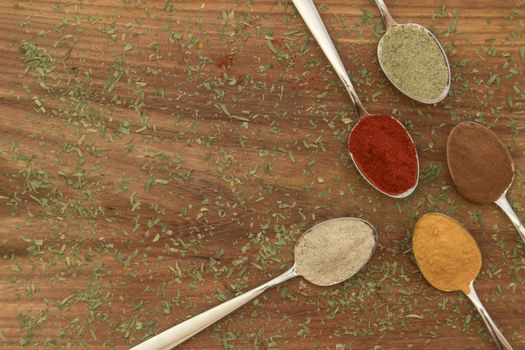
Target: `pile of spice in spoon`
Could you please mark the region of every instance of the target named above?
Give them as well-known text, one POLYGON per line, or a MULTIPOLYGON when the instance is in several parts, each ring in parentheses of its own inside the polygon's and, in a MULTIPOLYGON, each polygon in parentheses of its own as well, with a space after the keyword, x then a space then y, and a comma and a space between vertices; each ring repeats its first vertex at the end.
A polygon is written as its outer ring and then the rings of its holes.
POLYGON ((372 184, 379 190, 389 195, 402 197, 404 193, 409 192, 417 183, 419 170, 418 163, 414 160, 418 157, 412 140, 400 122, 390 116, 378 115, 364 116, 353 129, 350 135, 348 144, 351 155, 357 167, 372 184))
POLYGON ((356 274, 370 258, 376 244, 376 236, 375 231, 371 225, 365 221, 358 219, 343 218, 329 220, 315 226, 301 237, 295 247, 296 272, 312 283, 321 286, 327 286, 339 283, 356 274))
POLYGON ((427 28, 415 23, 400 24, 396 22, 390 14, 384 0, 375 0, 385 23, 386 32, 379 42, 377 52, 380 65, 386 76, 397 89, 409 97, 420 102, 430 104, 437 103, 446 97, 450 88, 451 77, 449 64, 444 50, 438 40, 427 28))
POLYGON ((506 198, 506 194, 512 183, 514 176, 514 164, 510 153, 496 134, 479 123, 469 122, 459 123, 451 132, 447 142, 447 160, 450 173, 459 192, 466 198, 475 203, 481 204, 496 203, 508 216, 525 243, 525 228, 522 224, 506 198))
POLYGON ((439 46, 426 29, 418 25, 412 24, 399 24, 388 31, 381 40, 378 52, 379 60, 385 74, 397 88, 408 96, 421 102, 434 103, 444 98, 449 84, 449 73, 446 61, 439 46))

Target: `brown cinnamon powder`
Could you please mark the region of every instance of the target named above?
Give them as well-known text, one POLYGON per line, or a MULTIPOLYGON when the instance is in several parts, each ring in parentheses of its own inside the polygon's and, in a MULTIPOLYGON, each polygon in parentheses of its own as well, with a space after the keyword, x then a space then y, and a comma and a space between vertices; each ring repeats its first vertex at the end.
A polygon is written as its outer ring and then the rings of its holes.
POLYGON ((496 134, 480 124, 472 122, 464 122, 456 126, 450 133, 447 144, 447 156, 448 166, 453 180, 459 192, 470 201, 480 204, 494 202, 505 192, 512 182, 514 174, 514 167, 510 153, 496 134))

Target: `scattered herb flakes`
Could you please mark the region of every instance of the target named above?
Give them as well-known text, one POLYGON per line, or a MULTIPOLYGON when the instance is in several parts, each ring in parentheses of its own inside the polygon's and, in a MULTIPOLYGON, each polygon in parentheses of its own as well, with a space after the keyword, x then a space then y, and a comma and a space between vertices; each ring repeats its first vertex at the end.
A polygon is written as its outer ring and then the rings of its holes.
MULTIPOLYGON (((6 320, 15 326, 0 331, 0 346, 32 348, 128 347, 196 313, 262 283, 290 266, 296 237, 316 222, 335 216, 362 216, 377 224, 381 245, 372 263, 355 278, 333 287, 317 289, 298 279, 265 294, 237 312, 226 329, 222 321, 194 340, 197 347, 248 348, 324 347, 326 339, 336 349, 358 348, 365 340, 372 349, 412 338, 431 349, 440 337, 449 336, 471 349, 487 346, 487 332, 463 298, 434 292, 413 268, 409 241, 413 220, 426 211, 437 210, 453 215, 472 228, 484 225, 478 233, 483 250, 497 247, 499 256, 484 265, 481 283, 494 292, 485 295, 496 308, 512 310, 505 328, 516 347, 525 346, 524 332, 512 322, 525 300, 521 289, 525 268, 510 225, 463 201, 448 183, 442 169, 446 131, 459 121, 475 119, 495 129, 519 154, 524 103, 521 64, 525 56, 521 23, 523 6, 515 1, 501 4, 503 16, 472 18, 462 4, 447 4, 422 14, 418 22, 430 25, 447 50, 453 71, 451 95, 439 106, 415 106, 401 98, 375 66, 375 50, 354 54, 364 44, 375 44, 385 30, 373 4, 355 4, 353 13, 325 4, 320 7, 357 88, 371 110, 391 112, 405 122, 418 144, 422 162, 420 190, 404 201, 389 202, 363 182, 349 160, 345 142, 357 116, 334 73, 289 1, 223 3, 219 13, 213 11, 214 4, 167 1, 156 7, 144 1, 123 1, 107 13, 89 2, 82 5, 13 3, 2 16, 9 16, 9 37, 4 44, 6 68, 0 132, 0 212, 5 226, 0 230, 6 320), (486 28, 481 34, 464 29, 472 23, 486 28)), ((518 173, 511 192, 520 213, 524 187, 518 173)), ((518 170, 524 166, 516 156, 518 170)))
POLYGON ((424 184, 428 184, 435 180, 440 174, 443 167, 443 165, 441 164, 433 164, 431 163, 423 168, 421 171, 420 175, 420 179, 424 184))

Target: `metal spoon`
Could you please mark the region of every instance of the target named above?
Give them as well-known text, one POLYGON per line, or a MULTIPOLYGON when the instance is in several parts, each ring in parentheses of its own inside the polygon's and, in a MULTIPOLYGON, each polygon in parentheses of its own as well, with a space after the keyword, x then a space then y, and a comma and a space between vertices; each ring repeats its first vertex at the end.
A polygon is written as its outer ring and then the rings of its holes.
POLYGON ((378 60, 383 71, 391 83, 401 92, 407 96, 419 102, 427 104, 434 104, 439 102, 447 96, 451 85, 451 71, 447 56, 442 46, 436 37, 425 27, 415 23, 401 24, 397 23, 390 14, 388 8, 383 0, 374 0, 379 9, 383 19, 386 29, 385 35, 380 40, 377 50, 378 60), (401 26, 415 26, 423 30, 433 39, 440 50, 445 60, 448 72, 448 83, 442 93, 434 99, 425 100, 412 95, 405 91, 398 85, 394 81, 387 73, 387 71, 381 59, 381 49, 386 33, 393 28, 401 26))
MULTIPOLYGON (((478 260, 478 266, 476 266, 476 271, 468 271, 473 273, 471 276, 465 276, 466 280, 460 282, 462 285, 469 286, 468 290, 463 290, 467 288, 455 289, 445 289, 427 276, 432 276, 431 274, 427 275, 426 267, 420 264, 418 260, 418 246, 417 241, 425 240, 424 236, 426 232, 418 231, 418 225, 425 220, 436 216, 444 217, 454 225, 461 226, 470 236, 470 233, 458 222, 452 218, 440 213, 428 213, 421 217, 416 225, 413 236, 413 249, 417 264, 426 280, 435 288, 446 292, 459 291, 463 292, 473 303, 494 339, 495 343, 499 350, 513 350, 511 346, 490 316, 480 300, 474 288, 474 282, 481 269, 481 252, 473 237, 472 240, 476 250, 474 255, 477 255, 470 258, 478 260)), ((440 267, 439 262, 431 260, 425 264, 430 264, 435 267, 440 267)), ((427 260, 437 256, 435 254, 431 256, 427 256, 427 260)), ((433 235, 438 234, 434 231, 428 233, 433 235)))
MULTIPOLYGON (((301 256, 296 254, 296 260, 293 266, 281 275, 260 286, 238 296, 211 309, 189 319, 155 336, 132 348, 131 350, 168 350, 180 344, 237 309, 255 298, 268 289, 295 277, 300 276, 300 272, 297 271, 297 265, 301 265, 301 256)), ((328 283, 321 282, 302 276, 311 283, 321 286, 328 286, 338 284, 351 277, 360 270, 368 261, 371 258, 377 244, 377 233, 372 225, 366 221, 361 219, 348 217, 342 217, 325 221, 314 226, 302 234, 296 244, 296 249, 303 239, 310 234, 315 234, 315 229, 325 225, 334 223, 334 221, 351 221, 363 223, 371 228, 371 234, 375 242, 369 253, 368 259, 365 260, 362 265, 358 267, 357 272, 339 279, 331 281, 328 283)))
POLYGON ((498 349, 501 350, 514 350, 510 344, 506 339, 483 305, 476 292, 474 288, 474 280, 470 284, 470 293, 465 295, 471 300, 486 325, 494 340, 498 349))
MULTIPOLYGON (((452 178, 458 189, 466 198, 476 203, 481 204, 489 203, 493 201, 501 208, 511 221, 522 239, 525 243, 525 228, 510 204, 506 196, 512 184, 515 174, 515 166, 510 154, 503 143, 496 134, 479 123, 469 122, 463 122, 454 127, 449 136, 447 144, 447 161, 449 170, 451 174, 452 178), (450 154, 459 150, 453 149, 452 139, 460 136, 456 136, 461 132, 465 132, 473 128, 484 132, 483 140, 474 140, 474 142, 487 142, 491 140, 502 149, 502 160, 505 156, 507 161, 511 166, 507 170, 507 175, 502 178, 502 182, 497 190, 502 191, 500 196, 494 201, 495 197, 489 200, 480 200, 480 198, 475 198, 463 189, 463 182, 465 179, 460 178, 456 173, 460 167, 465 167, 468 162, 452 162, 450 154), (509 179, 508 183, 504 182, 505 177, 509 179)), ((478 194, 486 191, 487 185, 481 184, 476 189, 478 194)), ((474 155, 482 162, 485 158, 483 153, 477 152, 474 155)), ((485 166, 489 166, 494 165, 485 161, 485 166)))
POLYGON ((517 215, 512 208, 506 197, 508 191, 510 187, 510 183, 508 189, 503 193, 499 199, 494 202, 497 204, 509 218, 519 234, 525 244, 525 228, 521 222, 517 215))
MULTIPOLYGON (((376 116, 367 112, 364 106, 360 100, 353 86, 345 68, 325 26, 312 0, 292 0, 295 6, 326 56, 343 84, 357 110, 360 120, 353 128, 350 133, 349 142, 352 137, 352 134, 363 117, 371 117, 376 116)), ((356 161, 352 152, 350 152, 351 158, 359 172, 370 185, 380 192, 392 198, 404 198, 412 194, 417 186, 419 178, 419 160, 417 155, 417 151, 415 151, 416 156, 417 176, 413 187, 400 194, 392 194, 385 192, 376 186, 367 176, 368 176, 360 167, 356 161)), ((402 123, 396 120, 399 124, 408 135, 414 146, 414 150, 416 149, 412 138, 402 123)), ((393 119, 396 118, 389 116, 393 119)))

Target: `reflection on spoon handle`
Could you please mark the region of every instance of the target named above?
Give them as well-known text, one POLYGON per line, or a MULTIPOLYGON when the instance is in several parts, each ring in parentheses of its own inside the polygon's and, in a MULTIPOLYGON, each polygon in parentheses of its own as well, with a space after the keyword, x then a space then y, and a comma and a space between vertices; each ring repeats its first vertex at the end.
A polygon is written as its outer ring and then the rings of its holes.
POLYGON ((470 294, 466 294, 475 306, 486 325, 489 331, 493 337, 496 344, 499 350, 513 350, 512 346, 508 342, 488 313, 482 304, 474 289, 473 282, 470 285, 470 294))
POLYGON ((353 86, 345 68, 326 28, 312 0, 292 0, 295 6, 320 46, 347 90, 360 116, 368 115, 368 113, 361 102, 353 86))
POLYGON ((384 1, 382 0, 375 0, 376 4, 378 7, 381 13, 386 29, 387 30, 397 24, 397 23, 390 14, 388 9, 384 1))
POLYGON ((215 307, 189 319, 157 335, 134 347, 130 350, 168 350, 180 344, 188 339, 229 314, 258 296, 268 289, 294 277, 298 276, 294 266, 279 276, 260 286, 238 296, 215 307))
POLYGON ((525 228, 512 208, 506 197, 506 194, 503 194, 495 203, 504 211, 511 221, 517 230, 521 237, 524 243, 525 243, 525 228))

